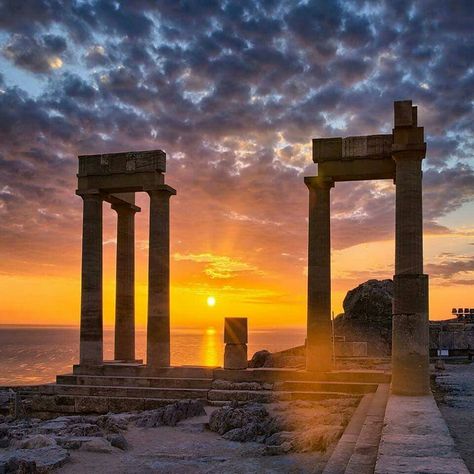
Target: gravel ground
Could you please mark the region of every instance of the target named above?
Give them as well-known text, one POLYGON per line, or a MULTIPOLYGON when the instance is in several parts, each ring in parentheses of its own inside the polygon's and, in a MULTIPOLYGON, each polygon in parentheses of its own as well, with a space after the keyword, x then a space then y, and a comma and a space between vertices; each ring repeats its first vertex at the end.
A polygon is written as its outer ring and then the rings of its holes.
POLYGON ((467 364, 446 364, 445 370, 436 372, 435 395, 439 407, 453 437, 458 451, 464 460, 470 472, 474 474, 474 429, 474 363, 467 364))

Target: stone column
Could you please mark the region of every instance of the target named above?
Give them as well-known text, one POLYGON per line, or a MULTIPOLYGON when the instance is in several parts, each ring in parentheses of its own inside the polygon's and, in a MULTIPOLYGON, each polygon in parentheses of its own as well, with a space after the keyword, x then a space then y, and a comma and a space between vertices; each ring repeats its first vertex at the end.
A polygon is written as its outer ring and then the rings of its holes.
POLYGON ((135 237, 134 218, 136 210, 131 206, 127 204, 115 204, 111 206, 117 213, 116 286, 115 331, 115 349, 114 356, 115 360, 131 361, 135 360, 135 340, 134 299, 134 263, 135 237))
POLYGON ((86 366, 94 366, 103 364, 103 331, 102 308, 102 197, 98 192, 81 194, 83 201, 83 229, 82 252, 82 276, 81 299, 80 346, 80 364, 86 366))
POLYGON ((149 246, 148 314, 147 339, 147 365, 153 367, 166 367, 170 365, 170 324, 169 291, 170 282, 169 269, 170 252, 169 247, 169 197, 177 192, 171 187, 165 185, 161 188, 149 191, 150 201, 149 246))
POLYGON ((395 102, 395 118, 394 141, 392 148, 392 156, 396 163, 396 214, 395 259, 392 349, 392 393, 404 395, 422 395, 430 392, 429 373, 429 328, 428 305, 428 276, 423 274, 423 223, 422 200, 422 160, 425 156, 426 146, 423 141, 423 129, 416 124, 416 108, 412 106, 410 101, 395 102))
POLYGON ((306 369, 310 371, 327 371, 332 369, 331 314, 330 233, 330 189, 334 186, 334 182, 331 178, 321 177, 305 177, 305 183, 309 190, 309 229, 308 252, 308 291, 307 322, 306 369))

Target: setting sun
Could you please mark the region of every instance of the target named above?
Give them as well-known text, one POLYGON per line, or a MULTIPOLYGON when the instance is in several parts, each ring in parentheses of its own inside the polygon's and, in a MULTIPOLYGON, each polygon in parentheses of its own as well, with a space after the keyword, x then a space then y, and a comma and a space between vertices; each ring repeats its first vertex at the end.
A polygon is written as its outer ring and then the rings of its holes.
POLYGON ((207 299, 207 305, 211 307, 215 306, 216 302, 216 300, 214 296, 209 296, 207 299))

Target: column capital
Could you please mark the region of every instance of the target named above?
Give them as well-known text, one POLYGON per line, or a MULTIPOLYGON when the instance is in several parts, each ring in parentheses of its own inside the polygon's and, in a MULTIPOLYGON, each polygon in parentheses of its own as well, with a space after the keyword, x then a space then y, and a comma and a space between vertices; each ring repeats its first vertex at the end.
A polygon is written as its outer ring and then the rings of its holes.
POLYGON ((392 157, 395 161, 416 160, 423 160, 426 155, 426 143, 420 143, 418 144, 393 144, 391 153, 392 157))
POLYGON ((152 195, 161 194, 168 194, 169 196, 176 195, 177 193, 175 189, 168 185, 159 185, 151 188, 145 189, 143 190, 148 193, 151 198, 152 195))
POLYGON ((75 194, 79 196, 84 200, 88 199, 93 200, 103 200, 104 198, 103 194, 98 190, 88 190, 86 191, 76 190, 75 194))
POLYGON ((320 176, 316 176, 310 177, 306 176, 305 178, 304 176, 304 182, 309 189, 329 189, 333 187, 334 187, 335 182, 333 178, 329 177, 320 176))

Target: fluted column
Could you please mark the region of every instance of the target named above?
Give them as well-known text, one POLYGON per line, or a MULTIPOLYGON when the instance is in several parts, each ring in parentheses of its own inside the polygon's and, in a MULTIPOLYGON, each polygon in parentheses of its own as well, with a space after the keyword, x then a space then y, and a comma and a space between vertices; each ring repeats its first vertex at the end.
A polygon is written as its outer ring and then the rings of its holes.
POLYGON ((170 319, 169 296, 170 277, 169 270, 170 259, 169 238, 169 197, 177 192, 171 187, 165 185, 160 189, 148 191, 150 198, 149 253, 148 308, 147 343, 147 365, 153 367, 166 367, 170 365, 170 319))
POLYGON ((86 193, 81 195, 83 202, 83 229, 82 252, 82 275, 81 298, 80 345, 80 365, 94 366, 103 364, 103 331, 102 308, 102 196, 98 193, 86 193))
POLYGON ((115 329, 115 347, 114 356, 115 360, 121 360, 130 361, 135 360, 135 319, 134 282, 135 272, 134 268, 135 252, 135 225, 134 218, 136 210, 130 204, 115 204, 111 206, 117 213, 116 288, 115 329))
POLYGON ((309 229, 308 252, 308 290, 307 323, 306 369, 310 371, 324 371, 331 370, 332 366, 331 321, 331 310, 330 237, 330 189, 334 186, 334 182, 331 178, 319 177, 305 177, 305 183, 309 190, 309 229))

